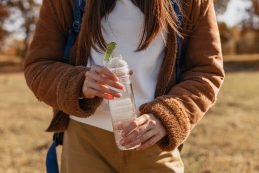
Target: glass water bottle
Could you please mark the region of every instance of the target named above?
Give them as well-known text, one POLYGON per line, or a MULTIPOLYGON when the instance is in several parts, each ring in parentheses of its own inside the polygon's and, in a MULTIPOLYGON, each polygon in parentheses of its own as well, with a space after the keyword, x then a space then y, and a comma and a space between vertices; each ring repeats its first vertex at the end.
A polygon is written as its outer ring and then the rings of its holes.
POLYGON ((116 74, 119 79, 119 82, 124 85, 124 91, 113 88, 110 88, 116 91, 121 93, 123 95, 119 98, 114 98, 113 100, 109 100, 109 106, 111 114, 113 128, 114 132, 115 140, 117 145, 120 150, 128 150, 137 148, 137 147, 141 145, 139 144, 131 148, 127 148, 121 145, 120 146, 120 141, 122 138, 122 128, 125 127, 137 117, 136 110, 135 102, 132 85, 129 73, 129 69, 127 63, 122 59, 122 56, 117 57, 113 57, 109 63, 108 67, 112 72, 116 74))

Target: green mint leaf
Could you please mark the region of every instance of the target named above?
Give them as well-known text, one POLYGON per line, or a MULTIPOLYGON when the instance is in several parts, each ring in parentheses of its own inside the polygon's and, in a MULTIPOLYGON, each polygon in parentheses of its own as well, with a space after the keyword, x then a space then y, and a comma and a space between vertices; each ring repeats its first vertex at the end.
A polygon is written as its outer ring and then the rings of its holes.
POLYGON ((106 51, 104 55, 104 61, 108 62, 110 59, 112 53, 116 47, 118 45, 114 42, 112 42, 108 44, 107 47, 106 51))

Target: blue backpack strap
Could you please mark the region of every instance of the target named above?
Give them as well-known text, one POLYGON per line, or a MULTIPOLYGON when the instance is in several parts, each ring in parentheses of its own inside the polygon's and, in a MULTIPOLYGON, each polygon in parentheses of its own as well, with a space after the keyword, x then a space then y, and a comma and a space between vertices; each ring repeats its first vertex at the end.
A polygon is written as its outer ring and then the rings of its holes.
POLYGON ((47 173, 59 173, 58 162, 56 151, 56 147, 60 145, 62 145, 63 141, 63 137, 64 133, 55 133, 53 136, 53 142, 49 149, 47 153, 46 162, 46 167, 47 173))
MULTIPOLYGON (((180 35, 178 33, 177 36, 177 47, 176 62, 175 66, 176 70, 176 83, 179 83, 180 81, 181 71, 180 67, 181 69, 182 51, 182 39, 180 35)), ((179 28, 182 27, 183 23, 183 15, 181 13, 179 5, 174 1, 176 0, 171 0, 171 2, 173 6, 173 7, 178 19, 178 24, 179 28)))
MULTIPOLYGON (((180 35, 178 33, 177 36, 177 45, 176 62, 175 67, 176 73, 175 78, 176 84, 180 83, 181 71, 181 65, 183 57, 182 50, 182 39, 180 35)), ((178 26, 179 28, 182 27, 183 23, 183 16, 180 10, 180 8, 178 4, 174 2, 176 1, 175 0, 171 0, 171 4, 172 2, 173 7, 178 19, 178 26)), ((183 144, 182 144, 178 147, 178 148, 180 152, 183 148, 183 144)), ((183 0, 179 0, 179 3, 183 2, 181 1, 183 0)))
MULTIPOLYGON (((70 62, 70 51, 75 42, 76 39, 79 32, 80 32, 81 22, 83 12, 86 1, 87 0, 74 0, 74 20, 70 30, 70 34, 66 44, 65 46, 64 55, 62 59, 63 62, 69 64, 70 62)), ((57 146, 62 145, 63 141, 63 137, 64 133, 62 132, 58 133, 55 133, 53 136, 53 142, 49 149, 47 153, 46 160, 46 167, 47 173, 59 173, 58 161, 57 157, 56 148, 57 146)))
POLYGON ((76 40, 77 36, 80 31, 81 25, 82 14, 83 14, 85 4, 85 0, 74 0, 74 20, 70 29, 70 33, 69 37, 65 46, 63 58, 62 62, 69 64, 70 60, 70 51, 76 40))

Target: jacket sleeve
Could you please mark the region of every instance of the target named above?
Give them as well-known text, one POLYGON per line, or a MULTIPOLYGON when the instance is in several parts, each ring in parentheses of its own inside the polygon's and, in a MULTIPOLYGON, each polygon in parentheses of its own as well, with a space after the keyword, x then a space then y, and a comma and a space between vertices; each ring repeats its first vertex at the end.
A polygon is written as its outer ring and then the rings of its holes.
POLYGON ((191 130, 201 119, 211 106, 215 103, 217 95, 224 79, 223 61, 222 57, 220 40, 217 22, 213 2, 214 1, 210 0, 208 1, 204 1, 199 5, 202 10, 198 20, 196 21, 196 25, 188 41, 188 45, 185 59, 186 61, 184 71, 181 76, 181 82, 171 88, 168 94, 157 98, 154 101, 144 104, 140 107, 140 111, 142 114, 147 113, 151 113, 159 118, 166 129, 168 135, 158 142, 158 144, 162 150, 172 150, 176 148, 184 142, 188 136, 191 130))
POLYGON ((62 28, 61 22, 58 18, 57 9, 61 2, 50 0, 44 0, 40 12, 39 20, 37 24, 35 33, 31 44, 24 63, 25 78, 28 85, 40 102, 42 101, 54 108, 62 111, 66 113, 81 117, 88 116, 93 113, 102 100, 99 98, 89 99, 85 99, 83 103, 81 100, 79 105, 79 99, 81 90, 85 77, 85 73, 88 69, 83 66, 73 66, 62 62, 62 58, 66 40, 66 36, 64 28, 62 28))

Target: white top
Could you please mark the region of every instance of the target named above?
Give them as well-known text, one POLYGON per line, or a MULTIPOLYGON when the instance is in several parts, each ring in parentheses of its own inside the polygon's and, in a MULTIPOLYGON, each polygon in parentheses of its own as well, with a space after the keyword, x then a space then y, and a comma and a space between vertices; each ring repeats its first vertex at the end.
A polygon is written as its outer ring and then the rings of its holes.
MULTIPOLYGON (((143 33, 144 21, 144 14, 129 0, 118 0, 114 9, 107 17, 102 19, 101 23, 103 36, 106 42, 108 43, 113 41, 117 43, 117 47, 114 52, 114 55, 122 55, 124 59, 128 64, 129 68, 133 70, 132 82, 137 110, 139 109, 139 106, 154 99, 155 90, 159 71, 164 55, 164 50, 166 42, 166 36, 165 31, 159 33, 151 43, 148 48, 142 51, 135 52, 139 44, 143 33)), ((113 131, 112 127, 111 116, 109 108, 108 101, 104 99, 102 103, 98 108, 94 114, 87 118, 81 118, 70 115, 71 119, 94 126, 110 131, 113 131)), ((92 47, 91 51, 91 55, 88 60, 88 66, 91 66, 92 64, 103 65, 103 53, 96 52, 92 47)))

